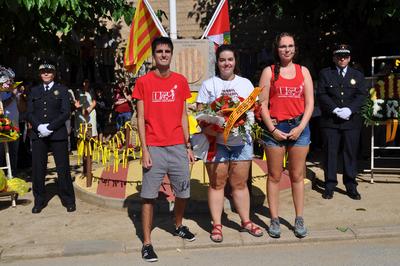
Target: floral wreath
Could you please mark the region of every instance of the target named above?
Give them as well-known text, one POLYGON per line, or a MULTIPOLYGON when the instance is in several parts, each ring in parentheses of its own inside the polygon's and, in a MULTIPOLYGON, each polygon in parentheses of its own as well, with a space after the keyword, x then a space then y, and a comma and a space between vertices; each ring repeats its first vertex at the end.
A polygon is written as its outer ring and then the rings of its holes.
POLYGON ((399 107, 400 105, 400 76, 394 74, 390 74, 390 75, 378 80, 373 88, 369 89, 369 96, 366 100, 365 104, 362 108, 361 113, 365 120, 365 123, 369 125, 377 124, 381 122, 385 122, 388 120, 398 120, 400 111, 399 107))
POLYGON ((390 74, 382 79, 378 79, 374 87, 370 89, 368 97, 361 111, 363 117, 366 125, 373 125, 386 124, 386 142, 390 142, 395 139, 399 121, 400 105, 400 75, 390 74))

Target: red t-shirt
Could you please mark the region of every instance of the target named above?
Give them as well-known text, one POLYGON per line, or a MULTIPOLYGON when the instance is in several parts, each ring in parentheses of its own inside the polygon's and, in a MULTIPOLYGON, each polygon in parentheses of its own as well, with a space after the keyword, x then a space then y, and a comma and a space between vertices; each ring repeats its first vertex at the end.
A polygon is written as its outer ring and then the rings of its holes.
MULTIPOLYGON (((132 112, 131 106, 129 102, 127 101, 121 104, 114 104, 114 110, 117 114, 118 113, 132 112)), ((116 102, 120 99, 125 99, 124 95, 120 92, 116 91, 114 97, 114 102, 116 102)))
POLYGON ((279 121, 294 118, 304 113, 305 108, 304 89, 304 79, 300 65, 295 64, 295 68, 296 74, 295 78, 291 79, 286 79, 279 75, 279 79, 274 82, 274 65, 271 66, 272 72, 270 91, 269 98, 270 112, 270 116, 277 119, 279 121))
POLYGON ((132 97, 143 101, 144 105, 144 112, 146 141, 148 146, 167 146, 181 144, 185 143, 182 125, 182 114, 185 100, 191 97, 189 85, 185 77, 175 72, 171 72, 170 76, 166 78, 159 77, 152 71, 137 80, 132 97))

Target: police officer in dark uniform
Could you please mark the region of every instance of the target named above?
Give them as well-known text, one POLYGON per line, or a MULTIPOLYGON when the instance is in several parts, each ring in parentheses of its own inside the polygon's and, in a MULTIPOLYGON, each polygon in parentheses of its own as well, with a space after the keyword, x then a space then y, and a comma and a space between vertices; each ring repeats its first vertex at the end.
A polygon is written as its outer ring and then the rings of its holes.
POLYGON ((362 118, 360 112, 367 94, 366 82, 362 73, 348 65, 351 59, 351 51, 349 46, 345 44, 335 46, 333 50, 333 60, 335 66, 323 69, 320 73, 318 85, 317 96, 322 112, 320 124, 322 131, 324 146, 324 162, 325 190, 322 197, 326 199, 332 199, 337 182, 337 158, 340 147, 340 143, 343 142, 343 182, 346 188, 347 195, 354 200, 360 200, 361 196, 357 190, 357 185, 356 176, 358 171, 357 166, 357 153, 360 139, 360 135, 362 124, 362 118))
POLYGON ((68 212, 72 212, 76 210, 74 191, 70 171, 68 148, 68 135, 65 123, 70 116, 70 105, 69 96, 66 86, 54 83, 55 73, 55 65, 47 62, 39 66, 40 77, 42 81, 40 85, 33 87, 28 97, 28 102, 27 119, 32 126, 31 134, 32 146, 32 186, 34 198, 34 206, 31 213, 40 213, 43 208, 47 205, 45 194, 45 179, 47 166, 48 152, 52 151, 54 156, 58 178, 57 184, 59 193, 62 203, 66 208, 68 212))

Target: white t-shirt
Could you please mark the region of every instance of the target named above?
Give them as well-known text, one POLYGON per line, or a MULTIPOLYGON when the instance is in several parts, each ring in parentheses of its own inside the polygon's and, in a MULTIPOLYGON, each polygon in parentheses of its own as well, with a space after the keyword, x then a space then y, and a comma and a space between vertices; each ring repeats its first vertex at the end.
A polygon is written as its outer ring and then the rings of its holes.
MULTIPOLYGON (((234 96, 238 96, 242 97, 246 99, 251 93, 254 89, 253 85, 248 79, 235 75, 234 79, 229 81, 221 79, 220 77, 216 76, 204 81, 198 93, 197 99, 197 103, 209 104, 219 97, 223 95, 234 96)), ((243 140, 241 136, 234 136, 230 135, 226 145, 233 146, 243 145, 244 144, 243 140)), ((217 134, 217 143, 224 144, 223 138, 223 134, 217 134)), ((251 141, 251 137, 250 132, 246 132, 248 136, 247 137, 248 140, 251 141)))

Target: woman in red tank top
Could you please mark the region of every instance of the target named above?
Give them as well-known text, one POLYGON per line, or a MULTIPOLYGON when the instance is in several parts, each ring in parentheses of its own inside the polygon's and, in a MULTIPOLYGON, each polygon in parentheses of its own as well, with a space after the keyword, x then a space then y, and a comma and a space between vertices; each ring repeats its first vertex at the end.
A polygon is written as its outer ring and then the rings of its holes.
POLYGON ((283 170, 284 153, 288 152, 288 167, 296 216, 294 227, 294 234, 300 238, 307 236, 307 230, 304 224, 303 214, 304 204, 304 185, 305 163, 310 141, 310 134, 308 123, 312 113, 314 104, 312 79, 307 68, 293 63, 293 59, 296 54, 296 48, 293 35, 285 32, 277 36, 273 45, 273 49, 276 65, 265 68, 262 73, 259 84, 263 89, 260 97, 262 108, 262 118, 270 136, 264 140, 268 168, 267 195, 271 218, 271 223, 268 232, 270 236, 276 238, 280 238, 280 226, 278 213, 279 193, 279 184, 283 170))

